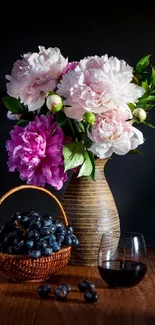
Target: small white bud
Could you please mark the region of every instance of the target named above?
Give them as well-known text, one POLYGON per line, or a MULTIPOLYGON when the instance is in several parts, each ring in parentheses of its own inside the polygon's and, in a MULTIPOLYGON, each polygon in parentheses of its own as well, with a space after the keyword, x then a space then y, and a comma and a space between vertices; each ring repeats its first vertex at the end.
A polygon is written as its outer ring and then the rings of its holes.
POLYGON ((58 112, 60 109, 61 111, 61 109, 63 105, 62 99, 59 95, 55 94, 51 94, 53 95, 49 95, 46 100, 46 104, 49 110, 51 111, 58 112))
POLYGON ((139 118, 139 120, 141 123, 146 120, 147 115, 144 109, 140 108, 136 108, 133 112, 133 116, 135 116, 138 120, 139 118))
POLYGON ((7 114, 8 119, 13 120, 19 120, 21 116, 21 114, 14 114, 10 111, 8 111, 7 114))

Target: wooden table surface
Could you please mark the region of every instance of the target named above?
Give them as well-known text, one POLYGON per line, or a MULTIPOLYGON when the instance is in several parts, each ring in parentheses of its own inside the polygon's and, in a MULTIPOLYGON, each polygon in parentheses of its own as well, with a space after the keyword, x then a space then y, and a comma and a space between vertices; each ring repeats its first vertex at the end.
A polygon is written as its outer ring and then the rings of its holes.
POLYGON ((40 299, 37 293, 38 284, 27 283, 16 283, 10 282, 3 276, 0 277, 0 325, 56 325, 114 325, 155 325, 155 249, 149 249, 148 260, 148 271, 145 277, 139 285, 129 289, 109 289, 101 279, 98 274, 97 268, 93 267, 82 267, 68 266, 52 277, 51 284, 53 288, 58 284, 62 282, 69 282, 72 286, 72 291, 68 296, 67 300, 63 302, 57 301, 53 295, 47 300, 40 299), (93 304, 89 304, 84 301, 82 295, 77 288, 77 284, 81 281, 86 278, 93 281, 99 294, 99 300, 93 304))

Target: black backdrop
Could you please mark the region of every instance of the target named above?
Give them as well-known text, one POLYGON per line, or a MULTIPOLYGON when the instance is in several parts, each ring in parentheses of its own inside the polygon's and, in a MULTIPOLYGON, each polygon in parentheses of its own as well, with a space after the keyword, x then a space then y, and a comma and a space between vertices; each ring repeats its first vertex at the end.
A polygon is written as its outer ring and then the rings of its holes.
MULTIPOLYGON (((64 56, 69 57, 69 60, 78 60, 89 55, 101 55, 107 53, 127 61, 130 65, 134 65, 141 57, 148 54, 152 54, 152 62, 155 66, 155 10, 148 1, 145 5, 136 3, 133 5, 116 3, 90 4, 81 3, 76 4, 67 2, 62 4, 52 4, 43 3, 38 13, 39 4, 34 5, 35 9, 29 8, 25 8, 25 2, 18 5, 13 4, 12 9, 10 4, 5 4, 1 15, 1 19, 4 14, 4 21, 0 21, 0 87, 1 95, 5 94, 5 74, 10 73, 13 63, 24 53, 36 51, 38 45, 43 45, 46 47, 52 47, 56 46, 60 48, 64 56)), ((155 192, 155 130, 140 126, 139 128, 144 134, 145 142, 140 149, 143 155, 139 155, 113 156, 106 166, 106 175, 117 205, 120 216, 122 230, 140 231, 144 234, 148 246, 155 246, 155 200, 154 196, 155 192)), ((2 194, 11 188, 22 183, 16 173, 9 173, 7 167, 7 157, 5 149, 5 143, 9 136, 9 132, 14 125, 14 121, 9 121, 6 117, 6 112, 1 101, 0 114, 0 194, 2 194)), ((10 198, 3 206, 0 213, 0 223, 9 218, 10 213, 16 210, 24 210, 30 207, 38 208, 41 211, 55 211, 55 207, 45 195, 34 192, 25 191, 10 198)), ((150 121, 155 124, 155 110, 149 114, 150 121)), ((64 189, 56 194, 60 199, 64 189)))

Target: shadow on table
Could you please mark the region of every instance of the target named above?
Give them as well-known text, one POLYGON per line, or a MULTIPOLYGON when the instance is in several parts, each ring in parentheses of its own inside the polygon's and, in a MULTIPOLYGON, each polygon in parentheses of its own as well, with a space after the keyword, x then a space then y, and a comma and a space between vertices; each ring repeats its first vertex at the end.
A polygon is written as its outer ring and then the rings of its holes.
MULTIPOLYGON (((13 297, 18 299, 19 298, 28 299, 44 301, 46 300, 55 302, 57 301, 62 302, 58 300, 53 296, 55 295, 52 295, 45 299, 45 298, 43 299, 39 297, 36 291, 34 292, 27 291, 23 292, 21 291, 17 291, 15 292, 9 292, 5 293, 5 296, 13 297)), ((76 299, 75 297, 73 298, 69 297, 69 294, 67 298, 65 299, 67 300, 62 301, 64 305, 66 303, 83 304, 87 304, 86 303, 83 299, 77 297, 76 299)))

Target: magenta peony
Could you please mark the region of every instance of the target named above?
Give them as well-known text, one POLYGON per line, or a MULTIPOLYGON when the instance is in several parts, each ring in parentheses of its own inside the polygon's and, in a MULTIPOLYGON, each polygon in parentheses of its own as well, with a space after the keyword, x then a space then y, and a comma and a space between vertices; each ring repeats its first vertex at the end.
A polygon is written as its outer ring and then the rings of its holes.
POLYGON ((8 162, 9 170, 13 172, 16 170, 20 172, 20 177, 23 181, 27 181, 27 184, 32 184, 44 187, 46 183, 52 185, 57 191, 63 187, 63 183, 67 180, 67 175, 64 171, 64 167, 63 154, 62 152, 64 143, 68 142, 68 139, 64 137, 64 133, 57 123, 52 115, 46 116, 42 115, 36 117, 34 121, 29 123, 25 128, 17 126, 10 132, 12 140, 8 140, 6 146, 8 152, 9 158, 8 162))
POLYGON ((7 93, 11 96, 20 99, 21 103, 27 106, 29 111, 34 111, 42 107, 44 103, 47 92, 55 89, 58 80, 67 66, 68 60, 63 57, 60 52, 59 48, 50 48, 46 49, 42 46, 39 46, 39 53, 29 53, 24 55, 22 60, 17 60, 14 64, 11 75, 7 75, 6 79, 10 81, 7 84, 7 93))

